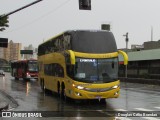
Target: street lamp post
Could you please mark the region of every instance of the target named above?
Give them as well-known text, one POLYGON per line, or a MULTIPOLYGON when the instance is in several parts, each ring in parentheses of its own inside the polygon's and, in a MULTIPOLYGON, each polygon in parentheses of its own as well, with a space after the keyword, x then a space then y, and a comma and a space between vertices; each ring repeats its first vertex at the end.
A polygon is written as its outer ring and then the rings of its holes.
MULTIPOLYGON (((126 55, 128 52, 128 44, 129 40, 128 36, 128 32, 124 35, 123 36, 127 37, 125 38, 126 44, 126 55)), ((125 71, 125 76, 127 79, 127 66, 126 64, 125 71)))

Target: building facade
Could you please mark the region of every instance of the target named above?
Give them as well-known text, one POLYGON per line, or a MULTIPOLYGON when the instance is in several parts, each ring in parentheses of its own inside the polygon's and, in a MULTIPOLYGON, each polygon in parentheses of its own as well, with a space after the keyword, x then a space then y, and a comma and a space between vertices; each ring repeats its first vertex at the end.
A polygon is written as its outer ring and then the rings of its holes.
POLYGON ((35 48, 31 45, 27 46, 29 47, 24 47, 24 50, 32 50, 33 52, 33 54, 23 54, 22 57, 24 59, 29 59, 34 58, 32 59, 37 59, 37 52, 38 52, 37 48, 35 48))
MULTIPOLYGON (((128 56, 129 60, 127 67, 127 76, 130 78, 137 78, 154 79, 160 79, 160 49, 149 49, 151 50, 146 50, 136 51, 128 52, 128 56)), ((125 66, 123 65, 122 58, 123 57, 119 56, 120 63, 119 68, 119 76, 121 77, 125 77, 125 66)))
POLYGON ((0 58, 3 59, 4 59, 8 61, 17 60, 21 59, 20 51, 22 47, 22 44, 20 43, 15 43, 11 40, 10 42, 9 40, 8 47, 6 48, 0 48, 0 53, 1 51, 0 58))

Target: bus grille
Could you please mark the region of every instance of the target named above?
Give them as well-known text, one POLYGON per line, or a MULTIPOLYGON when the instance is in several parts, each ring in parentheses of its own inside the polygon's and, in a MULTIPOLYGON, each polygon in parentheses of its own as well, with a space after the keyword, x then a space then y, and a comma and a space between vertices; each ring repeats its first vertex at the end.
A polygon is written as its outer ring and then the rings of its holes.
POLYGON ((91 92, 102 92, 109 91, 115 88, 110 87, 112 88, 85 88, 84 90, 91 92))

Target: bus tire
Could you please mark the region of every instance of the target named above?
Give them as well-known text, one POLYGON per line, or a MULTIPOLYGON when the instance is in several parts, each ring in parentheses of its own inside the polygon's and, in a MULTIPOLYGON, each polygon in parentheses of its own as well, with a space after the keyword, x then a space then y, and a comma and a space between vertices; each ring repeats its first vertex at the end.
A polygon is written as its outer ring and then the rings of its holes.
POLYGON ((40 80, 42 81, 40 82, 42 91, 45 92, 45 89, 44 80, 40 80))
POLYGON ((61 97, 62 99, 66 99, 65 90, 65 85, 66 84, 62 83, 61 88, 61 97))
POLYGON ((60 94, 60 82, 57 82, 57 92, 58 96, 62 96, 60 94))

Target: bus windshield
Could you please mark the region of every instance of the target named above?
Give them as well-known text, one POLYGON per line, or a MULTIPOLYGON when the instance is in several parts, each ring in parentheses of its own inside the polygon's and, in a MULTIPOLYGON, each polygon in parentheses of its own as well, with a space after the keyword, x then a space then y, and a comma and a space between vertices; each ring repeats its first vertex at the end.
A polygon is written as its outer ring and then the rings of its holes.
POLYGON ((37 72, 38 70, 38 68, 37 61, 29 61, 28 66, 28 70, 31 72, 37 72))
POLYGON ((118 58, 101 59, 92 59, 80 58, 76 58, 76 62, 74 70, 74 79, 81 82, 92 83, 106 83, 116 81, 118 77, 118 58))

